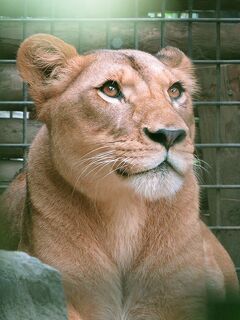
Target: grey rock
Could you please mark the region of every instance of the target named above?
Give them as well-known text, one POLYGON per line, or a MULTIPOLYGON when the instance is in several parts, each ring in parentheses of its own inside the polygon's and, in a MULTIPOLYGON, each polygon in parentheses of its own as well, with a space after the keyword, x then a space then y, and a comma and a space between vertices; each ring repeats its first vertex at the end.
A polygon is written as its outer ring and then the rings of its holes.
POLYGON ((0 250, 0 320, 66 320, 67 318, 65 299, 61 281, 61 276, 59 272, 53 268, 45 264, 41 263, 38 259, 31 257, 27 254, 22 252, 13 252, 0 250))

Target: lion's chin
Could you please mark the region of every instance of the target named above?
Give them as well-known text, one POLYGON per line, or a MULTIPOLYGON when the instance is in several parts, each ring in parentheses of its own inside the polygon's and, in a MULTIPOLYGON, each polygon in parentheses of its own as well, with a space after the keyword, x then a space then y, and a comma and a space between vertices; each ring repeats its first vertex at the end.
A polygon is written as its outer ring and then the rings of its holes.
POLYGON ((164 161, 157 166, 151 169, 143 170, 138 172, 132 173, 128 171, 124 170, 118 170, 116 173, 139 195, 150 200, 156 200, 160 198, 172 198, 181 188, 183 184, 186 171, 187 167, 183 168, 177 167, 175 163, 174 167, 169 161, 164 161))
POLYGON ((171 198, 180 190, 183 185, 184 180, 184 176, 180 175, 174 171, 170 171, 166 173, 156 172, 148 172, 145 174, 134 176, 129 177, 128 180, 129 185, 133 188, 136 193, 145 198, 151 200, 156 200, 160 198, 171 198))

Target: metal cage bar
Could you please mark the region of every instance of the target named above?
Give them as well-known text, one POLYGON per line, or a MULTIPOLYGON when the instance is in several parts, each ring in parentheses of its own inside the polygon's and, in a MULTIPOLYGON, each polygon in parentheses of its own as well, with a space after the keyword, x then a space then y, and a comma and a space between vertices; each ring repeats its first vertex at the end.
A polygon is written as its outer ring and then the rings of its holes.
POLYGON ((30 22, 85 22, 107 22, 105 21, 114 22, 131 22, 129 21, 135 22, 133 21, 142 22, 162 22, 160 21, 169 22, 208 22, 215 23, 219 22, 224 23, 238 23, 240 22, 240 18, 184 18, 164 18, 160 17, 150 18, 143 18, 139 17, 137 18, 133 17, 129 18, 107 18, 109 17, 103 18, 29 18, 31 17, 23 18, 12 18, 0 17, 0 22, 25 22, 23 21, 30 22))
MULTIPOLYGON (((23 144, 27 145, 27 107, 28 106, 24 105, 23 110, 23 144)), ((23 101, 26 102, 28 97, 27 86, 27 84, 23 82, 23 101)), ((23 160, 23 164, 25 165, 27 161, 27 156, 28 148, 24 148, 23 160)), ((28 15, 27 0, 24 0, 24 17, 26 18, 28 15)), ((23 23, 23 39, 27 38, 26 37, 26 23, 23 23)))
MULTIPOLYGON (((221 100, 221 68, 219 64, 216 64, 216 100, 219 101, 221 100)), ((216 60, 219 60, 221 55, 221 47, 220 40, 221 42, 220 31, 221 26, 220 21, 216 21, 216 60)), ((221 225, 221 211, 220 192, 220 188, 216 189, 216 225, 219 226, 221 225)), ((217 143, 220 142, 220 105, 216 105, 217 110, 216 115, 216 135, 217 143)), ((219 149, 220 148, 216 149, 216 184, 219 185, 220 183, 220 154, 219 149)), ((222 0, 216 0, 216 17, 218 18, 220 17, 221 1, 222 0)))
MULTIPOLYGON (((188 23, 188 55, 191 59, 192 55, 192 21, 189 20, 188 23)), ((193 0, 188 0, 188 18, 191 19, 192 19, 193 2, 193 0)))
MULTIPOLYGON (((137 49, 139 48, 138 30, 138 22, 136 21, 132 22, 134 23, 134 48, 137 49)), ((134 6, 135 16, 137 18, 139 14, 139 0, 135 0, 134 2, 134 6)))
POLYGON ((160 22, 161 30, 161 40, 160 38, 161 44, 161 48, 165 47, 164 46, 165 30, 165 14, 166 0, 163 0, 161 3, 161 15, 162 21, 160 22))

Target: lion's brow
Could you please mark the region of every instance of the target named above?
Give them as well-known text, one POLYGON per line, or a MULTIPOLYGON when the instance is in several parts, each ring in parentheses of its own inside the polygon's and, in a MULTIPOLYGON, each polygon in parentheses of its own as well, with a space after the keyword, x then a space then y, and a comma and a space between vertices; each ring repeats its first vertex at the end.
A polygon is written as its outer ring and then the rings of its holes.
POLYGON ((126 57, 130 64, 132 68, 138 72, 139 73, 141 73, 142 69, 142 67, 136 60, 134 56, 125 54, 123 55, 126 57))

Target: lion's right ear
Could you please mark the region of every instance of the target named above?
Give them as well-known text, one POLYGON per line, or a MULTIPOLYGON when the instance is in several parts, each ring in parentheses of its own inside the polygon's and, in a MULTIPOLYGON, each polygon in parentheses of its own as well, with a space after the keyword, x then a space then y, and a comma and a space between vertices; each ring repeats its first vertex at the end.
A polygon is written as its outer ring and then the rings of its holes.
POLYGON ((68 61, 78 55, 75 48, 56 37, 46 34, 36 34, 26 39, 21 45, 18 51, 17 58, 17 67, 23 79, 30 85, 31 91, 40 90, 44 91, 49 84, 51 84, 55 80, 61 79, 61 75, 68 64, 68 61))

